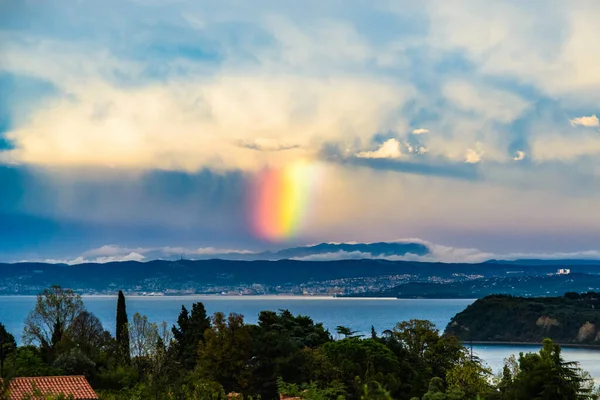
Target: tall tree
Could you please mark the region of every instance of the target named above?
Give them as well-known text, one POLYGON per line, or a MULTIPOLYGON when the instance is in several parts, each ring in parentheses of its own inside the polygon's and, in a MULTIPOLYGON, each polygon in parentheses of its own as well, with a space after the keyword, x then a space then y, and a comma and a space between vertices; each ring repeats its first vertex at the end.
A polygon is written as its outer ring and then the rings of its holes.
POLYGON ((17 347, 16 342, 13 335, 8 332, 5 327, 1 322, 0 324, 0 378, 4 377, 4 363, 8 355, 14 351, 17 347))
POLYGON ((211 328, 211 324, 210 319, 207 315, 203 303, 197 302, 192 305, 191 314, 183 305, 177 321, 177 325, 172 327, 172 331, 175 342, 175 347, 178 360, 186 369, 191 370, 195 367, 197 356, 197 349, 200 342, 204 342, 204 334, 206 330, 211 328))
POLYGON ((539 353, 520 353, 518 372, 509 384, 509 388, 505 393, 505 399, 510 400, 530 399, 549 400, 593 399, 597 398, 592 392, 592 386, 589 378, 578 366, 576 362, 567 362, 562 358, 560 346, 549 339, 544 339, 542 348, 539 353))
POLYGON ((122 291, 119 291, 118 296, 116 318, 116 333, 117 353, 117 357, 120 363, 127 364, 130 362, 130 341, 127 312, 126 307, 125 297, 122 291))
POLYGON ((232 313, 227 317, 222 313, 215 313, 212 320, 212 329, 205 331, 205 343, 200 342, 198 350, 198 366, 197 370, 204 378, 221 383, 227 392, 246 392, 249 386, 252 370, 251 360, 252 356, 252 338, 249 327, 243 323, 243 315, 232 313))
POLYGON ((73 320, 67 332, 67 336, 82 352, 88 356, 93 356, 104 349, 111 341, 110 333, 105 331, 99 318, 92 313, 87 311, 83 311, 73 320))
POLYGON ((37 295, 36 305, 27 317, 25 323, 23 339, 26 344, 37 344, 46 349, 53 349, 61 340, 64 333, 69 327, 71 323, 84 309, 83 303, 80 295, 74 293, 72 289, 65 289, 55 285, 50 288, 37 295))

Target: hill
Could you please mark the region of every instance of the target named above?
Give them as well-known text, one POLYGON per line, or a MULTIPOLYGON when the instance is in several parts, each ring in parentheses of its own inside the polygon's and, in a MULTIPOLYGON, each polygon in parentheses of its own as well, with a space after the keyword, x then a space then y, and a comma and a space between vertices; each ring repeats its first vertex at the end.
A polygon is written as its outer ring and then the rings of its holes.
POLYGON ((483 298, 476 301, 454 317, 446 328, 445 333, 455 335, 460 339, 466 341, 529 342, 539 343, 545 338, 550 338, 558 343, 600 345, 600 293, 589 292, 585 294, 570 293, 560 297, 543 297, 529 298, 500 295, 494 295, 483 298))
POLYGON ((332 294, 403 297, 435 297, 440 298, 481 297, 491 293, 506 293, 518 295, 545 295, 567 291, 589 291, 600 286, 600 263, 581 265, 559 265, 572 271, 571 275, 554 275, 557 265, 525 265, 497 263, 457 264, 392 261, 377 259, 338 260, 332 261, 263 260, 250 261, 213 259, 209 260, 192 260, 136 262, 85 263, 74 265, 34 263, 0 264, 0 294, 35 294, 53 284, 75 288, 82 294, 111 293, 121 289, 131 293, 158 292, 166 294, 208 294, 217 293, 240 294, 332 294))
MULTIPOLYGON (((504 294, 531 297, 537 296, 562 295, 569 291, 577 292, 600 291, 600 275, 596 274, 574 273, 567 275, 524 274, 497 275, 485 278, 462 280, 457 280, 450 282, 410 282, 391 288, 376 292, 372 292, 358 295, 365 297, 427 298, 478 298, 494 294, 504 294)), ((524 267, 530 273, 536 270, 529 267, 524 267)))

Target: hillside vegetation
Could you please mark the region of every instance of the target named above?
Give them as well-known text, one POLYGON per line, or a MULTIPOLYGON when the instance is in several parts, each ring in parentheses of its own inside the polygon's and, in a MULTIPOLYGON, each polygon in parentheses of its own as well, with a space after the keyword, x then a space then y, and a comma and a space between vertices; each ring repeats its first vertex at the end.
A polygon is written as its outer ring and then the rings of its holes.
POLYGON ((558 343, 600 345, 600 293, 590 292, 584 294, 568 293, 561 297, 549 297, 529 298, 517 297, 506 295, 491 295, 476 301, 454 317, 446 328, 446 335, 456 335, 460 340, 471 341, 532 342, 540 343, 545 338, 550 338, 558 343))

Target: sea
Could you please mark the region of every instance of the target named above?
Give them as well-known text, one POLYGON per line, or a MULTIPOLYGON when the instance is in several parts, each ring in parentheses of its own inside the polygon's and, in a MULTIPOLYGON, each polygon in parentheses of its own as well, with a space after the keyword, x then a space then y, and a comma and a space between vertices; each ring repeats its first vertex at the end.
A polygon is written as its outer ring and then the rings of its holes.
MULTIPOLYGON (((433 323, 442 332, 453 316, 475 301, 474 299, 357 299, 326 297, 292 296, 126 296, 127 310, 130 317, 136 312, 147 316, 150 321, 160 323, 164 321, 170 325, 174 324, 183 304, 189 309, 194 302, 202 302, 209 314, 220 311, 226 313, 235 312, 243 315, 246 322, 255 324, 260 311, 265 310, 277 311, 286 309, 293 313, 310 316, 315 322, 321 322, 336 337, 335 328, 340 325, 349 327, 359 333, 370 335, 372 326, 379 333, 392 328, 399 322, 414 319, 426 319, 433 323)), ((36 300, 35 296, 0 296, 0 320, 20 343, 25 318, 34 306, 36 300)), ((532 345, 473 345, 473 353, 482 359, 495 373, 501 370, 504 359, 513 354, 517 355, 521 352, 537 352, 540 346, 532 345)), ((82 296, 85 307, 99 318, 105 328, 115 334, 116 296, 82 296)), ((576 361, 600 383, 600 350, 573 348, 564 348, 563 357, 569 361, 576 361)))

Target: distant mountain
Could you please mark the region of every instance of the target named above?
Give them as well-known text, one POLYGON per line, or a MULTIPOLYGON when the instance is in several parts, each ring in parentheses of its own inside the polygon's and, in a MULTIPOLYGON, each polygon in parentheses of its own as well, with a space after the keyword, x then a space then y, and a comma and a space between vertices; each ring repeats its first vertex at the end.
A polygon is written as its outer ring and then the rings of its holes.
MULTIPOLYGON (((451 264, 396 261, 368 259, 325 261, 269 260, 249 261, 212 259, 214 260, 193 260, 134 262, 87 263, 75 265, 34 263, 0 264, 0 294, 34 294, 53 284, 74 288, 81 293, 113 293, 120 289, 130 292, 158 292, 172 294, 217 293, 274 294, 332 294, 355 294, 367 292, 368 296, 409 297, 482 297, 491 293, 508 293, 518 295, 561 294, 567 291, 579 291, 600 290, 600 263, 581 265, 523 265, 511 263, 451 264), (571 275, 556 275, 557 268, 571 268, 571 275)), ((328 251, 327 246, 321 246, 318 251, 328 251)), ((379 251, 384 251, 386 247, 382 246, 379 251)))
POLYGON ((404 256, 409 253, 420 256, 428 255, 430 251, 428 247, 423 244, 417 243, 389 242, 379 242, 377 243, 323 243, 311 246, 296 247, 281 250, 274 252, 265 252, 254 254, 255 259, 266 259, 273 260, 303 258, 318 255, 330 254, 334 255, 341 252, 348 253, 358 253, 372 257, 383 257, 404 256))

